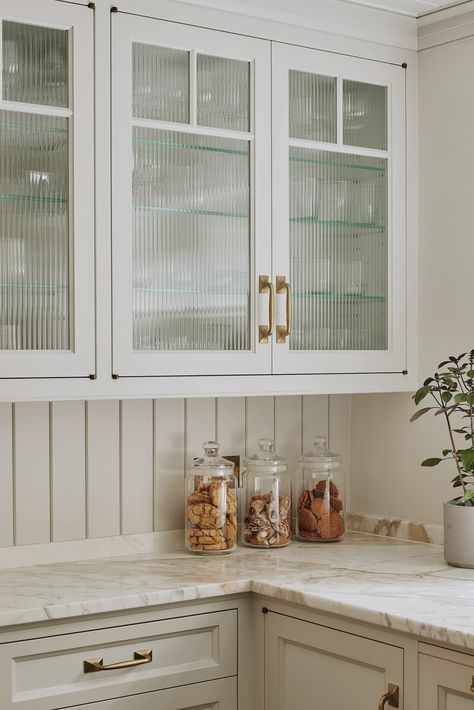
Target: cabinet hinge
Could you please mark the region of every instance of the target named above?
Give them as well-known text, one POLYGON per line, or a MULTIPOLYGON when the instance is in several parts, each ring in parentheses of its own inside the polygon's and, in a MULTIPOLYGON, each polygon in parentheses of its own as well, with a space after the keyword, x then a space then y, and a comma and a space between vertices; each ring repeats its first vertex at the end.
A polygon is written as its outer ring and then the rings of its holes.
POLYGON ((119 379, 119 374, 113 373, 112 375, 112 379, 117 380, 119 379))
POLYGON ((110 8, 110 12, 113 13, 118 13, 118 7, 114 6, 113 6, 110 8))
POLYGON ((401 64, 402 68, 407 69, 408 64, 405 62, 401 64))
POLYGON ((408 370, 403 370, 402 373, 404 375, 408 375, 408 370))
POLYGON ((93 2, 89 2, 87 6, 90 9, 95 10, 96 8, 96 4, 93 2))
POLYGON ((268 614, 269 611, 267 607, 262 607, 262 613, 264 614, 268 614))
POLYGON ((90 380, 96 380, 97 378, 97 374, 90 374, 89 377, 90 380))

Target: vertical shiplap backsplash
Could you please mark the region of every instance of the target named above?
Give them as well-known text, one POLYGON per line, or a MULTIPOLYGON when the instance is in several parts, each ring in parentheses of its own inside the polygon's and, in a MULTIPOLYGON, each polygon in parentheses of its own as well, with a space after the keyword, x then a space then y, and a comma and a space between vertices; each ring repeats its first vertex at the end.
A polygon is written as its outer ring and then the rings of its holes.
POLYGON ((270 397, 136 400, 0 404, 0 546, 7 546, 95 538, 178 529, 183 526, 184 471, 194 457, 201 454, 202 441, 215 438, 220 442, 222 453, 246 455, 256 451, 258 438, 274 437, 278 452, 287 457, 293 472, 300 453, 310 448, 314 434, 328 434, 332 448, 342 454, 345 467, 350 470, 350 395, 270 397))

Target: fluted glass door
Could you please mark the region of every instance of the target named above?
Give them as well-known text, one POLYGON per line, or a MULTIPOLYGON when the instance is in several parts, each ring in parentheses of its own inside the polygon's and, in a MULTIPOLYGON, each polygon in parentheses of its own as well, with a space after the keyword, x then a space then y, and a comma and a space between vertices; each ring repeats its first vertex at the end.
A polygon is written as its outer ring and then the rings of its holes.
POLYGON ((262 131, 264 120, 268 124, 269 92, 269 47, 267 43, 219 34, 145 19, 119 15, 113 19, 114 35, 114 160, 113 183, 116 221, 114 228, 114 316, 115 320, 114 365, 115 374, 214 374, 266 371, 270 369, 271 344, 259 345, 256 335, 258 300, 255 287, 258 265, 269 237, 269 181, 263 188, 258 206, 254 198, 256 183, 264 184, 263 152, 269 148, 269 132, 262 131), (255 237, 258 223, 261 242, 257 249, 255 237), (260 95, 253 87, 263 86, 260 95))
POLYGON ((275 255, 274 268, 280 295, 276 346, 274 352, 275 371, 324 372, 399 372, 405 369, 405 341, 404 322, 405 300, 405 199, 403 189, 404 161, 404 68, 309 50, 278 45, 274 51, 274 165, 276 169, 274 188, 275 255), (291 309, 291 323, 287 324, 288 304, 291 309))
POLYGON ((0 97, 0 377, 18 377, 85 375, 94 373, 93 279, 93 198, 90 180, 92 169, 92 114, 89 91, 82 95, 77 87, 92 79, 92 59, 83 55, 92 51, 92 18, 89 8, 73 8, 67 12, 55 2, 37 2, 36 17, 18 15, 18 3, 2 3, 0 21, 2 71, 0 97), (82 156, 74 155, 79 143, 82 156))

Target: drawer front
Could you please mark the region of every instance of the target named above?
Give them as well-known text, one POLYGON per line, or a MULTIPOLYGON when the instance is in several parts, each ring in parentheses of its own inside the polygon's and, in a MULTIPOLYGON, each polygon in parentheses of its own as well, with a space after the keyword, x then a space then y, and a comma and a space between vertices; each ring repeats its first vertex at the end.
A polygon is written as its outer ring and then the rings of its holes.
POLYGON ((154 692, 141 695, 105 701, 88 705, 75 706, 69 710, 84 710, 90 707, 91 710, 199 710, 237 710, 237 683, 234 677, 220 680, 154 692))
POLYGON ((97 701, 232 676, 237 673, 237 610, 232 610, 153 622, 137 624, 8 644, 0 646, 0 710, 19 709, 50 710, 64 706, 97 701), (118 668, 107 670, 106 666, 119 664, 118 668), (94 670, 103 666, 105 670, 94 670))

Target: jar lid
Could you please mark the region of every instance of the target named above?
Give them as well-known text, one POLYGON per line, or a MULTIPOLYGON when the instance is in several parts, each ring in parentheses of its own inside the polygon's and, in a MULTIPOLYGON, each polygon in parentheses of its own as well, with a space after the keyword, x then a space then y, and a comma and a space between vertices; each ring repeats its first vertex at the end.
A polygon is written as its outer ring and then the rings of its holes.
POLYGON ((231 461, 219 456, 218 452, 219 448, 219 443, 214 441, 209 441, 202 444, 205 452, 204 456, 196 459, 193 464, 193 468, 202 469, 212 469, 217 475, 220 471, 230 473, 234 470, 235 464, 231 461))
POLYGON ((341 459, 340 455, 333 452, 328 448, 328 439, 324 436, 315 436, 313 440, 313 450, 304 454, 300 459, 300 461, 322 466, 322 468, 327 469, 336 468, 340 466, 341 459))
POLYGON ((250 468, 260 467, 270 469, 274 472, 281 472, 286 471, 287 465, 287 460, 275 453, 274 440, 262 438, 258 441, 259 451, 252 456, 247 458, 245 461, 246 466, 250 468))

